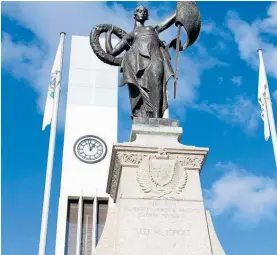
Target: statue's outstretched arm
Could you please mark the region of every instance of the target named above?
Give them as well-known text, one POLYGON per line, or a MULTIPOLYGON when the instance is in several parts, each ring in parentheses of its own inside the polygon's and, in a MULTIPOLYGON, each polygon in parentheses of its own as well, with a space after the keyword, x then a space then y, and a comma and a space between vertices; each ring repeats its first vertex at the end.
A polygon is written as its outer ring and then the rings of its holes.
POLYGON ((128 41, 132 39, 131 38, 130 34, 125 35, 118 43, 113 49, 111 41, 111 37, 113 30, 112 28, 111 30, 107 31, 106 36, 106 40, 105 44, 106 52, 111 55, 115 57, 122 53, 125 50, 129 48, 129 46, 128 41))
POLYGON ((165 20, 159 24, 155 26, 154 25, 155 30, 159 33, 163 32, 165 30, 175 23, 176 17, 176 10, 172 15, 165 20))

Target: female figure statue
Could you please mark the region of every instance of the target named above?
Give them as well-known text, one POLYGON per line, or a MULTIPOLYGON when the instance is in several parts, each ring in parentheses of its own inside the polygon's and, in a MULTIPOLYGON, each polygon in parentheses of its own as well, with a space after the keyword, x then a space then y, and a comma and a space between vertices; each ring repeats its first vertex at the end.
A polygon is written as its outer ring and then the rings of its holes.
MULTIPOLYGON (((115 33, 122 38, 113 49, 111 42, 112 33, 115 32, 114 26, 105 27, 106 37, 106 45, 105 43, 106 53, 111 58, 116 57, 125 51, 124 57, 120 60, 120 70, 122 73, 122 78, 120 86, 128 85, 130 101, 131 105, 132 117, 143 117, 162 118, 165 111, 168 107, 167 84, 171 76, 174 75, 170 61, 170 56, 168 50, 171 46, 176 49, 176 44, 177 40, 175 38, 167 47, 159 38, 159 34, 177 22, 176 18, 178 7, 176 12, 163 22, 155 26, 145 26, 145 23, 148 19, 148 10, 143 6, 138 6, 134 11, 134 17, 135 23, 133 31, 129 33, 122 32, 121 37, 119 32, 115 33)), ((181 25, 188 23, 184 18, 184 10, 178 19, 181 25)), ((91 40, 92 47, 97 56, 99 51, 95 50, 93 40, 91 40)), ((179 49, 181 51, 188 46, 188 43, 183 47, 180 42, 179 49)), ((108 62, 103 55, 102 51, 102 61, 108 62)), ((194 40, 195 41, 199 33, 199 30, 194 40)))

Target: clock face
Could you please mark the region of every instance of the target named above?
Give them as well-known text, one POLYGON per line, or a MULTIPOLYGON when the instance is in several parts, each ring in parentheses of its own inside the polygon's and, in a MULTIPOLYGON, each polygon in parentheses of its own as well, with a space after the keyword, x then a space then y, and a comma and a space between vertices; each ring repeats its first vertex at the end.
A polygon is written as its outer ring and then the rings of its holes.
POLYGON ((96 163, 100 161, 105 158, 107 151, 107 147, 104 141, 100 138, 96 136, 91 135, 87 135, 82 137, 77 140, 74 146, 74 152, 77 158, 82 161, 89 164, 96 163))

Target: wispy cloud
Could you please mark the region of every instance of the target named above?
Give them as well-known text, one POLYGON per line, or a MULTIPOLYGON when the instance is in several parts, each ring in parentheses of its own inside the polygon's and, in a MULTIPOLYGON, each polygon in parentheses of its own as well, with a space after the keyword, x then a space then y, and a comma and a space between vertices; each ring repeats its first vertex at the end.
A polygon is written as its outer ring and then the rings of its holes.
POLYGON ((250 66, 255 69, 257 69, 259 64, 257 50, 260 48, 262 48, 264 52, 264 57, 266 68, 269 74, 277 79, 276 65, 277 61, 277 49, 275 45, 267 40, 263 35, 267 33, 269 35, 276 35, 277 27, 277 2, 273 2, 270 6, 267 12, 267 18, 260 20, 256 20, 251 23, 249 23, 241 19, 238 13, 233 11, 229 11, 227 15, 227 24, 229 28, 233 34, 239 50, 241 59, 245 61, 250 66))
POLYGON ((268 17, 260 21, 257 21, 258 24, 262 30, 268 33, 277 34, 277 2, 273 2, 269 7, 267 11, 267 13, 268 17))
POLYGON ((233 76, 232 79, 231 78, 233 84, 239 87, 240 86, 241 86, 243 81, 243 77, 241 76, 233 76))
POLYGON ((259 109, 257 105, 253 104, 252 100, 245 96, 238 96, 233 100, 228 98, 225 103, 221 104, 214 104, 216 103, 209 104, 208 102, 204 102, 197 104, 193 104, 191 107, 194 109, 206 112, 213 115, 217 118, 229 124, 236 125, 240 126, 245 133, 252 135, 258 126, 259 114, 259 109))
POLYGON ((21 42, 13 42, 12 37, 8 34, 4 32, 2 35, 2 62, 5 67, 10 69, 12 75, 18 78, 23 78, 31 82, 35 78, 35 73, 33 72, 33 68, 37 69, 40 68, 41 60, 43 56, 41 49, 35 44, 27 45, 21 42))
POLYGON ((226 52, 227 49, 228 51, 228 46, 232 41, 232 35, 230 31, 223 26, 219 26, 216 22, 212 20, 207 20, 209 21, 203 21, 203 23, 201 27, 201 31, 205 34, 209 36, 211 38, 215 39, 214 44, 214 46, 210 48, 210 50, 212 49, 218 52, 226 52))
POLYGON ((211 35, 215 35, 222 38, 222 39, 227 40, 231 40, 232 38, 232 37, 228 30, 227 32, 226 30, 219 27, 217 25, 214 21, 211 20, 207 22, 203 22, 203 24, 201 28, 203 32, 204 32, 211 35))
POLYGON ((219 215, 226 212, 231 213, 233 220, 241 222, 249 222, 256 223, 262 219, 267 219, 276 220, 277 206, 277 184, 276 180, 267 177, 263 177, 254 175, 243 168, 233 163, 229 162, 230 163, 218 163, 216 166, 217 170, 221 171, 225 174, 213 184, 209 190, 205 190, 205 201, 206 205, 214 215, 219 215))

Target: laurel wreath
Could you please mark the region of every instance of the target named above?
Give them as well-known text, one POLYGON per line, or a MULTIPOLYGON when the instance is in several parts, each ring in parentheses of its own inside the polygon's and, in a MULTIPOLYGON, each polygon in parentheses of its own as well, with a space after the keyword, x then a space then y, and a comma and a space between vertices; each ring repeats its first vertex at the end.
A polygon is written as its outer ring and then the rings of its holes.
POLYGON ((122 62, 122 57, 115 57, 108 54, 101 47, 99 39, 101 34, 110 30, 111 30, 113 26, 113 30, 112 33, 116 35, 118 38, 122 39, 127 33, 122 29, 118 27, 111 24, 100 24, 95 27, 92 30, 90 34, 90 44, 93 51, 98 58, 105 63, 108 64, 115 66, 120 66, 122 62))

